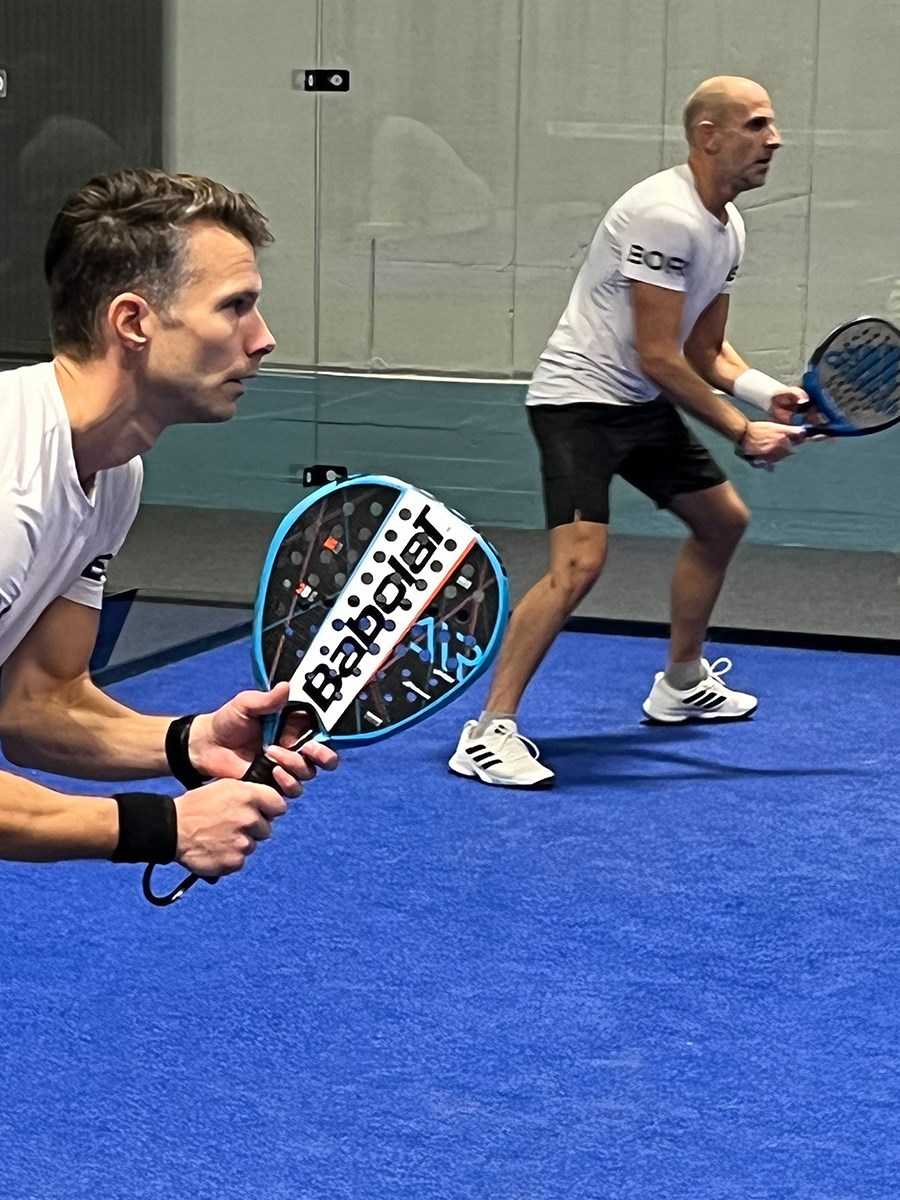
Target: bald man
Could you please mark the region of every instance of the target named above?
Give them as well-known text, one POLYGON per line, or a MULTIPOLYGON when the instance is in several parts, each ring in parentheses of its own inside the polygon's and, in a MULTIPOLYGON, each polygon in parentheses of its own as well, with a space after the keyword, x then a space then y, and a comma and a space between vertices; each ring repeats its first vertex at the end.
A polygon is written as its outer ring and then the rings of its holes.
POLYGON ((516 711, 526 687, 563 624, 601 574, 607 552, 610 482, 617 474, 682 521, 689 534, 675 566, 671 596, 671 633, 667 666, 657 674, 642 711, 658 722, 734 720, 749 717, 758 705, 755 696, 728 688, 721 677, 732 665, 726 658, 711 664, 702 656, 707 627, 728 566, 748 523, 749 512, 731 483, 682 419, 682 410, 725 436, 757 464, 770 467, 790 454, 803 432, 788 424, 793 413, 809 404, 805 393, 749 367, 725 337, 730 291, 744 252, 744 224, 732 201, 743 192, 763 186, 781 141, 768 94, 760 85, 746 78, 719 76, 703 82, 687 101, 684 113, 688 161, 638 183, 613 204, 601 222, 563 314, 537 366, 527 396, 528 416, 540 449, 549 541, 549 570, 515 607, 483 713, 465 726, 449 766, 456 773, 500 786, 546 787, 554 775, 539 759, 536 746, 517 732, 516 711), (749 421, 722 392, 761 407, 766 419, 749 421))

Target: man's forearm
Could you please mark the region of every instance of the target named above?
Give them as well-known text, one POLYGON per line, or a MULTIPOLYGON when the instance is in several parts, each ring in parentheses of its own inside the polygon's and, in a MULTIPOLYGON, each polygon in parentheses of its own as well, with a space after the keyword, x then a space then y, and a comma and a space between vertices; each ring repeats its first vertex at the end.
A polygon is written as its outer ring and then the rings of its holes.
POLYGON ((42 862, 70 859, 109 859, 117 847, 119 823, 116 801, 110 797, 79 797, 65 795, 10 774, 0 772, 0 858, 19 861, 42 862))
POLYGON ((112 780, 146 778, 169 774, 169 768, 164 747, 165 737, 171 718, 140 714, 113 700, 88 681, 79 681, 60 693, 17 699, 17 703, 6 706, 3 722, 3 750, 9 760, 19 766, 32 767, 73 777, 112 780))
POLYGON ((707 370, 700 372, 704 379, 714 388, 732 394, 735 380, 749 369, 748 365, 729 342, 724 342, 720 349, 711 362, 707 370))
POLYGON ((738 442, 747 426, 747 420, 740 411, 718 395, 707 381, 699 375, 683 355, 667 357, 642 362, 642 370, 659 385, 662 391, 686 411, 733 442, 738 442))

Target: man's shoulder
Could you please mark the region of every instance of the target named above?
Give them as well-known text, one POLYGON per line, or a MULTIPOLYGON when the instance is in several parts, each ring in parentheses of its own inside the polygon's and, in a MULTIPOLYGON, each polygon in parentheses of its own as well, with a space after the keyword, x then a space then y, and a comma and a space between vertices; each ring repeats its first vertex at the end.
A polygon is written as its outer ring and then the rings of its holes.
POLYGON ((105 477, 102 507, 106 517, 129 524, 133 520, 139 503, 143 480, 143 462, 141 456, 136 456, 123 464, 103 471, 105 477))
POLYGON ((604 224, 615 240, 621 241, 630 237, 663 239, 670 238, 674 247, 683 247, 684 239, 692 240, 703 233, 703 223, 689 184, 675 167, 641 181, 625 193, 609 211, 604 224))
POLYGON ((44 443, 47 432, 59 423, 53 399, 54 376, 51 362, 0 371, 0 474, 20 480, 30 476, 38 465, 44 452, 44 443))
POLYGON ((743 216, 741 212, 733 202, 729 202, 725 205, 729 220, 729 223, 739 236, 743 237, 745 233, 745 224, 743 216))
POLYGON ((672 167, 654 174, 638 182, 625 192, 613 207, 624 211, 641 212, 649 209, 670 207, 674 211, 691 213, 695 206, 691 187, 682 167, 672 167))
POLYGON ((48 393, 54 379, 52 362, 43 362, 35 364, 0 370, 0 398, 7 401, 17 398, 26 398, 36 394, 48 393))

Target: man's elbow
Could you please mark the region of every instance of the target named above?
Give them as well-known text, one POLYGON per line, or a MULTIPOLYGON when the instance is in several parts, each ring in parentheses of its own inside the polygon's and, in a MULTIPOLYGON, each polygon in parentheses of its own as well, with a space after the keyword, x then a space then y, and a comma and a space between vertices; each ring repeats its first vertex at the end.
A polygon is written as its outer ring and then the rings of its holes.
POLYGON ((41 769, 40 742, 36 737, 30 736, 23 722, 16 719, 8 709, 0 709, 0 748, 8 762, 17 767, 41 769))
POLYGON ((648 349, 638 352, 638 363, 640 372, 664 388, 673 368, 673 359, 671 355, 655 349, 648 349))

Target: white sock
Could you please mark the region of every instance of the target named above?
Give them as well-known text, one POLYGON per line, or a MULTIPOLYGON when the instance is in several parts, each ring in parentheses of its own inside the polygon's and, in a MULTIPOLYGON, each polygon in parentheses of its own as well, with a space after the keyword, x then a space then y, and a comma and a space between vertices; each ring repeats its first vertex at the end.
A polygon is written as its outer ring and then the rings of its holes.
POLYGON ((666 668, 665 673, 666 682, 676 690, 686 690, 699 684, 705 677, 705 672, 701 658, 689 662, 669 663, 666 668))
POLYGON ((498 712, 483 710, 480 716, 473 732, 473 736, 483 736, 486 731, 488 726, 494 721, 499 720, 505 720, 515 725, 515 713, 498 712))

